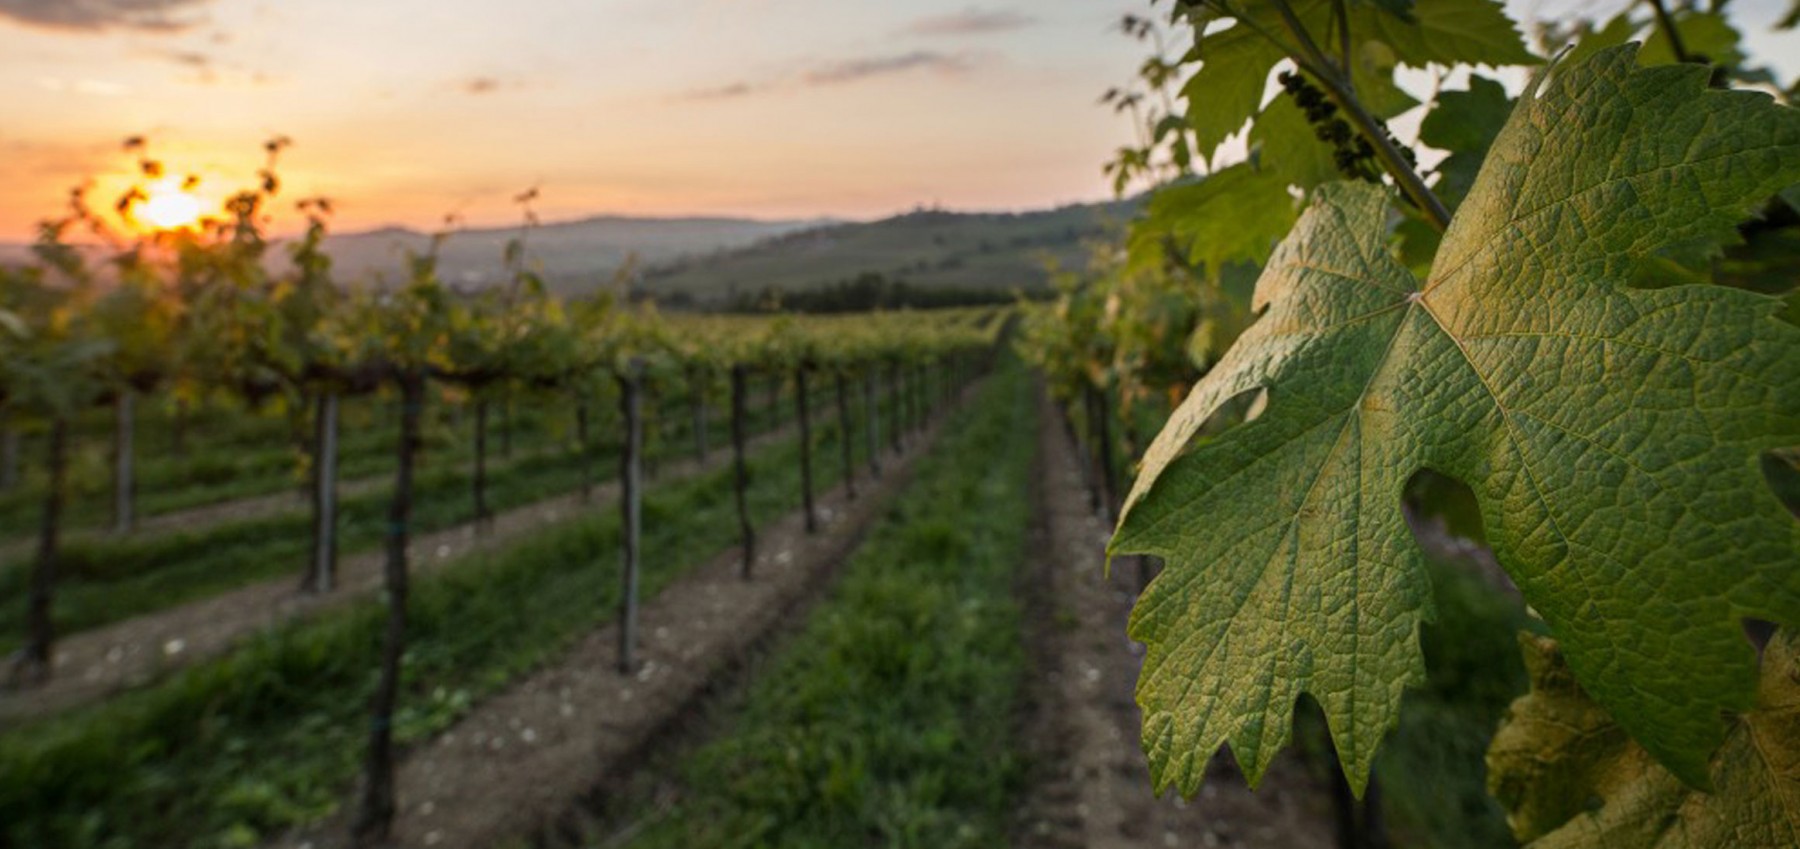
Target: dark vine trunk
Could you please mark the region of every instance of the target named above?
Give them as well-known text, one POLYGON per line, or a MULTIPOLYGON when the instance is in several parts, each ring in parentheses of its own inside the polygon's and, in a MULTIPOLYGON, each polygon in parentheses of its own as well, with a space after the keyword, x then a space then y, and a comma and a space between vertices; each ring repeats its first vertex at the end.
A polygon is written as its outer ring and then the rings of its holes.
POLYGON ((747 505, 748 470, 746 460, 745 429, 747 380, 744 367, 736 364, 731 371, 731 433, 734 457, 734 487, 742 550, 741 576, 747 580, 752 577, 755 554, 756 540, 747 505))
POLYGON ((900 380, 901 371, 898 362, 891 362, 889 366, 888 394, 890 433, 891 449, 897 456, 903 452, 902 441, 901 410, 903 395, 900 380))
POLYGON ((770 377, 767 389, 766 406, 770 413, 771 427, 776 430, 784 424, 780 405, 781 375, 777 373, 770 377))
POLYGON ((1097 470, 1097 459, 1093 447, 1096 441, 1094 435, 1098 426, 1094 395, 1090 387, 1084 384, 1081 392, 1085 438, 1076 442, 1081 448, 1082 462, 1087 474, 1090 512, 1100 513, 1104 504, 1100 471, 1097 470))
POLYGON ((842 465, 842 475, 848 499, 854 500, 857 496, 850 411, 846 391, 846 376, 840 370, 834 376, 842 465))
POLYGON ((1333 755, 1328 758, 1327 770, 1330 774, 1333 816, 1338 849, 1387 849, 1391 845, 1385 830, 1385 822, 1381 807, 1381 792, 1378 779, 1371 775, 1360 803, 1355 797, 1337 762, 1334 749, 1328 746, 1333 755))
POLYGON ((642 386, 640 371, 634 367, 618 377, 621 394, 620 402, 626 430, 620 465, 622 540, 622 592, 620 601, 618 639, 618 670, 629 675, 637 669, 635 650, 637 641, 641 518, 642 457, 643 447, 642 386))
POLYGON ((114 403, 113 492, 113 530, 117 533, 129 533, 135 524, 134 507, 135 476, 134 419, 134 394, 128 389, 119 391, 114 403))
POLYGON ((501 436, 501 452, 503 457, 510 459, 513 453, 514 405, 509 396, 504 405, 502 411, 501 436))
POLYGON ((588 402, 584 399, 578 403, 576 411, 577 425, 577 443, 581 476, 581 497, 584 502, 591 501, 593 485, 593 451, 589 439, 590 432, 589 409, 588 402))
POLYGON ((173 456, 177 458, 185 458, 187 454, 186 436, 190 413, 190 403, 184 398, 177 397, 175 401, 175 406, 171 431, 171 451, 173 456))
POLYGON ((0 491, 10 491, 21 485, 21 441, 19 431, 8 416, 6 421, 0 425, 0 491))
POLYGON ((877 379, 872 369, 864 375, 863 385, 865 425, 865 437, 868 467, 872 478, 881 477, 880 454, 879 411, 877 379))
POLYGON ((58 416, 50 425, 47 450, 48 481, 44 498, 38 542, 28 593, 25 644, 13 673, 15 681, 24 685, 40 684, 50 679, 55 635, 53 607, 59 555, 59 537, 67 486, 68 422, 58 416))
POLYGON ((658 475, 659 456, 657 452, 647 449, 647 445, 661 446, 662 441, 664 417, 662 416, 663 406, 657 396, 643 385, 640 378, 640 392, 649 396, 646 404, 640 399, 641 441, 647 440, 639 447, 639 462, 643 469, 643 476, 653 479, 658 475), (647 405, 648 413, 643 412, 647 405))
POLYGON ((708 427, 708 412, 704 387, 696 387, 692 404, 693 422, 693 437, 695 441, 696 456, 702 465, 706 464, 709 458, 708 427))
POLYGON ((1095 436, 1097 441, 1096 452, 1100 465, 1101 487, 1106 515, 1109 519, 1117 519, 1118 500, 1116 496, 1117 484, 1116 460, 1111 427, 1111 412, 1109 400, 1104 390, 1092 389, 1098 425, 1095 436))
POLYGON ((806 372, 804 367, 794 369, 796 392, 795 398, 799 435, 801 477, 805 530, 809 535, 817 532, 817 520, 814 501, 811 453, 812 446, 806 372))
POLYGON ((487 439, 489 403, 485 400, 478 400, 475 405, 474 418, 474 446, 472 488, 472 496, 474 516, 478 528, 484 528, 489 517, 489 513, 486 501, 486 477, 487 439))
POLYGON ((357 846, 372 846, 387 841, 395 809, 395 767, 392 726, 405 647, 408 593, 408 547, 415 464, 421 439, 421 423, 425 384, 423 375, 412 371, 401 377, 402 404, 395 484, 389 507, 384 573, 387 609, 387 619, 381 655, 380 676, 371 703, 370 737, 365 766, 365 778, 359 811, 352 829, 357 846))
POLYGON ((335 587, 337 567, 337 536, 338 421, 339 399, 335 393, 326 392, 316 395, 311 490, 313 520, 311 562, 307 577, 302 586, 304 591, 319 594, 331 592, 335 587))
POLYGON ((913 384, 915 399, 914 407, 915 411, 914 431, 921 434, 930 413, 928 383, 929 369, 922 365, 915 368, 913 384))

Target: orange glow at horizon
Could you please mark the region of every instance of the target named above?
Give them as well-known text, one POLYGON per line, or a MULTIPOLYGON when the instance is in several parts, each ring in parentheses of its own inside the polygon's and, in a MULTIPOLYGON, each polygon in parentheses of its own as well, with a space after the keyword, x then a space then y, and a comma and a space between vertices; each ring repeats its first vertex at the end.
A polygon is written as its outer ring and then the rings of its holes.
POLYGON ((192 228, 198 224, 204 212, 204 203, 200 198, 182 186, 180 181, 172 179, 162 179, 146 187, 144 200, 134 206, 132 210, 133 217, 153 230, 166 231, 192 228))

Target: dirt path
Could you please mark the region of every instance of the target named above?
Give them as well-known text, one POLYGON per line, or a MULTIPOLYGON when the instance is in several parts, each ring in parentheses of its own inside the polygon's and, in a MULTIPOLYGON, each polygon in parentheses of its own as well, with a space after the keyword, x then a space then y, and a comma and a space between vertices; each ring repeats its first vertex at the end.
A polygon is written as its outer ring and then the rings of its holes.
MULTIPOLYGON (((593 789, 611 784, 642 759, 645 747, 697 706, 712 685, 752 652, 762 636, 800 614, 912 477, 913 462, 934 444, 945 420, 941 413, 924 435, 913 438, 903 456, 883 457, 884 477, 872 482, 859 470, 859 497, 852 502, 841 485, 819 499, 821 532, 807 536, 800 510, 759 531, 754 581, 740 579, 738 549, 722 552, 645 602, 640 613, 642 668, 628 677, 617 673, 617 627, 608 625, 588 635, 557 662, 518 682, 406 757, 398 777, 399 807, 393 845, 403 847, 486 847, 528 837, 551 826, 593 789)), ((283 837, 272 845, 286 849, 325 849, 347 845, 347 823, 354 803, 347 801, 345 811, 316 827, 283 837)))
MULTIPOLYGON (((330 594, 312 595, 298 590, 304 563, 296 562, 293 573, 64 638, 57 645, 54 661, 55 676, 48 684, 31 690, 0 690, 0 728, 61 711, 157 680, 176 669, 219 656, 247 638, 290 621, 342 607, 375 593, 381 587, 383 552, 379 548, 340 558, 340 585, 330 594)), ((482 535, 472 522, 416 537, 410 549, 414 576, 424 576, 474 550, 502 547, 532 531, 602 507, 617 498, 617 480, 595 485, 591 501, 584 504, 579 492, 559 496, 495 515, 482 535)), ((656 482, 680 481, 730 462, 730 451, 717 451, 706 466, 691 458, 662 465, 656 482)), ((794 435, 786 428, 754 438, 748 447, 757 450, 794 435)))
POLYGON ((1315 783, 1293 756, 1279 757, 1257 792, 1250 792, 1228 756, 1214 758, 1199 796, 1191 802, 1154 798, 1139 741, 1140 715, 1133 693, 1143 649, 1125 636, 1125 624, 1136 593, 1135 563, 1121 559, 1108 579, 1102 566, 1109 526, 1091 511, 1073 445, 1056 422, 1057 410, 1040 394, 1039 450, 1036 480, 1037 518, 1025 589, 1030 616, 1026 641, 1036 668, 1029 694, 1034 708, 1023 730, 1040 770, 1020 814, 1016 847, 1111 849, 1130 847, 1265 847, 1285 849, 1328 849, 1334 845, 1328 789, 1315 783))

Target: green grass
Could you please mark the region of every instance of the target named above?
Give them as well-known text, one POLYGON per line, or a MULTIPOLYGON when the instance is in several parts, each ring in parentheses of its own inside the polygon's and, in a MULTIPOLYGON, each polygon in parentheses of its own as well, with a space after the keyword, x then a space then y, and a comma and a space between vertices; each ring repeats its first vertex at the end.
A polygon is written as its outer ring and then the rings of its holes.
MULTIPOLYGON (((60 562, 55 614, 63 634, 91 629, 286 574, 298 575, 310 549, 311 515, 303 510, 283 513, 150 538, 79 540, 66 545, 60 562)), ((576 452, 556 452, 522 456, 515 462, 489 469, 486 501, 492 512, 508 510, 579 489, 581 474, 576 452)), ((429 468, 416 483, 413 528, 426 534, 472 520, 471 472, 466 460, 459 465, 429 468)), ((388 506, 388 487, 341 500, 339 518, 340 552, 347 555, 376 548, 382 543, 388 506)), ((684 422, 676 418, 661 438, 647 442, 647 454, 663 462, 691 454, 691 440, 684 422)), ((17 646, 24 629, 24 604, 0 605, 0 654, 17 646)), ((29 560, 0 566, 0 598, 24 599, 29 573, 29 560)), ((596 484, 616 477, 617 446, 598 447, 592 466, 596 484)), ((827 414, 835 397, 820 392, 817 436, 834 432, 836 416, 827 414)), ((753 432, 765 432, 775 424, 771 412, 759 407, 749 423, 753 432)), ((729 451, 727 428, 715 428, 714 448, 729 451)))
MULTIPOLYGON (((328 815, 349 790, 359 768, 368 699, 373 687, 384 613, 373 599, 311 622, 286 626, 221 659, 188 669, 164 683, 0 736, 0 844, 39 847, 248 846, 274 831, 328 815)), ((447 727, 474 703, 521 673, 552 659, 583 634, 610 619, 618 599, 617 509, 597 508, 503 550, 473 554, 420 583, 412 596, 404 694, 396 724, 400 741, 417 741, 447 727)), ((645 499, 642 590, 652 595, 691 567, 736 543, 737 524, 728 467, 652 490, 645 499)), ((753 458, 750 503, 755 522, 764 523, 798 506, 797 445, 787 441, 753 458)), ((837 463, 814 463, 820 488, 836 481, 837 463)), ((832 458, 836 434, 822 427, 817 458, 832 458)))
POLYGON ((1014 719, 1026 670, 1012 585, 1022 560, 1029 517, 1029 468, 1036 428, 1025 374, 1016 364, 1005 367, 973 406, 951 420, 940 448, 923 461, 911 486, 848 564, 841 583, 755 683, 724 734, 686 757, 678 769, 685 793, 677 809, 656 820, 630 845, 645 847, 982 847, 1002 845, 1024 769, 1014 747, 1014 719))

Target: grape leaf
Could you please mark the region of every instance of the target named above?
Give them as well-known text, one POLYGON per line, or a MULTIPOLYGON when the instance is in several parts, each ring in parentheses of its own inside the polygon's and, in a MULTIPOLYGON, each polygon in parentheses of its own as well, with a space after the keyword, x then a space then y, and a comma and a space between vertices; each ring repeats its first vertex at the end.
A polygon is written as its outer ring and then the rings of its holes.
POLYGON ((1240 24, 1200 39, 1191 56, 1201 60, 1201 66, 1183 86, 1181 93, 1189 105, 1188 114, 1195 136, 1195 149, 1202 158, 1210 160, 1218 145, 1253 117, 1261 105, 1267 81, 1275 65, 1286 56, 1279 47, 1247 26, 1240 24))
POLYGON ((1151 446, 1111 547, 1114 552, 1160 554, 1168 564, 1134 609, 1129 631, 1149 648, 1137 690, 1155 785, 1197 791, 1208 756, 1226 741, 1253 781, 1288 737, 1295 698, 1309 692, 1323 705, 1346 773, 1360 790, 1381 736, 1394 725, 1402 689, 1423 677, 1416 631, 1433 614, 1421 555, 1400 514, 1406 479, 1423 467, 1463 480, 1477 492, 1497 558, 1559 638, 1586 689, 1649 751, 1687 781, 1703 784, 1707 759, 1723 735, 1719 711, 1750 706, 1755 673, 1737 622, 1744 616, 1800 624, 1800 571, 1792 522, 1760 476, 1758 454, 1800 440, 1800 330, 1776 319, 1776 300, 1716 285, 1634 289, 1625 284, 1661 245, 1732 237, 1735 223, 1800 173, 1800 114, 1757 92, 1708 91, 1701 66, 1637 67, 1633 45, 1560 69, 1524 96, 1451 224, 1424 285, 1386 250, 1387 196, 1379 186, 1324 185, 1258 280, 1256 308, 1267 311, 1194 389, 1151 446), (1235 396, 1267 390, 1264 414, 1196 447, 1190 438, 1235 396))
MULTIPOLYGON (((1742 63, 1745 57, 1739 46, 1740 35, 1722 13, 1687 10, 1674 15, 1675 26, 1688 53, 1704 57, 1711 63, 1734 67, 1742 63)), ((1649 33, 1639 58, 1643 64, 1667 64, 1679 61, 1667 33, 1659 26, 1649 33)))
POLYGON ((1412 11, 1417 24, 1410 24, 1371 7, 1352 5, 1350 30, 1360 38, 1372 38, 1388 44, 1402 62, 1418 68, 1430 62, 1450 66, 1463 63, 1493 66, 1538 63, 1539 59, 1526 50, 1514 24, 1507 16, 1501 4, 1490 0, 1420 0, 1412 11))
MULTIPOLYGON (((1488 0, 1420 0, 1410 8, 1410 19, 1374 5, 1354 4, 1349 12, 1354 43, 1353 78, 1361 99, 1379 118, 1393 117, 1416 103, 1392 82, 1392 67, 1397 63, 1420 67, 1426 64, 1529 64, 1539 61, 1525 49, 1515 28, 1499 4, 1488 0)), ((1187 60, 1200 60, 1201 66, 1182 87, 1199 155, 1209 160, 1219 144, 1253 118, 1262 105, 1270 73, 1288 54, 1262 33, 1291 38, 1273 4, 1260 0, 1247 0, 1236 8, 1243 15, 1236 25, 1199 36, 1187 60)), ((1298 20, 1314 35, 1332 30, 1333 6, 1326 0, 1302 0, 1291 5, 1298 20)), ((1197 21, 1203 26, 1214 19, 1209 17, 1197 21)))
POLYGON ((1424 118, 1420 128, 1420 142, 1450 153, 1435 169, 1440 178, 1433 189, 1453 209, 1469 191, 1492 142, 1510 115, 1511 101, 1500 82, 1472 74, 1467 91, 1444 91, 1439 95, 1437 106, 1424 118))
POLYGON ((1259 115, 1249 135, 1249 142, 1259 155, 1259 161, 1264 167, 1292 184, 1308 190, 1316 186, 1343 178, 1333 160, 1334 147, 1317 138, 1305 115, 1290 97, 1281 96, 1274 99, 1259 115))
POLYGON ((1159 189, 1147 203, 1144 217, 1133 224, 1131 254, 1145 255, 1145 248, 1170 240, 1183 252, 1188 263, 1215 277, 1229 262, 1263 263, 1278 240, 1289 231, 1297 217, 1293 202, 1286 192, 1284 179, 1240 162, 1194 182, 1176 184, 1159 189))
POLYGON ((1632 19, 1628 8, 1607 21, 1601 28, 1587 32, 1579 37, 1575 44, 1563 58, 1563 62, 1572 64, 1586 61, 1596 54, 1604 50, 1625 44, 1640 29, 1632 19))
POLYGON ((1786 849, 1800 844, 1800 659, 1794 639, 1778 632, 1763 657, 1758 710, 1731 719, 1726 741, 1710 767, 1714 793, 1696 793, 1662 767, 1579 688, 1562 659, 1554 640, 1529 636, 1521 639, 1532 681, 1531 692, 1514 703, 1493 742, 1487 758, 1490 791, 1509 810, 1508 820, 1518 838, 1536 849, 1696 849, 1728 846, 1737 849, 1786 849))

